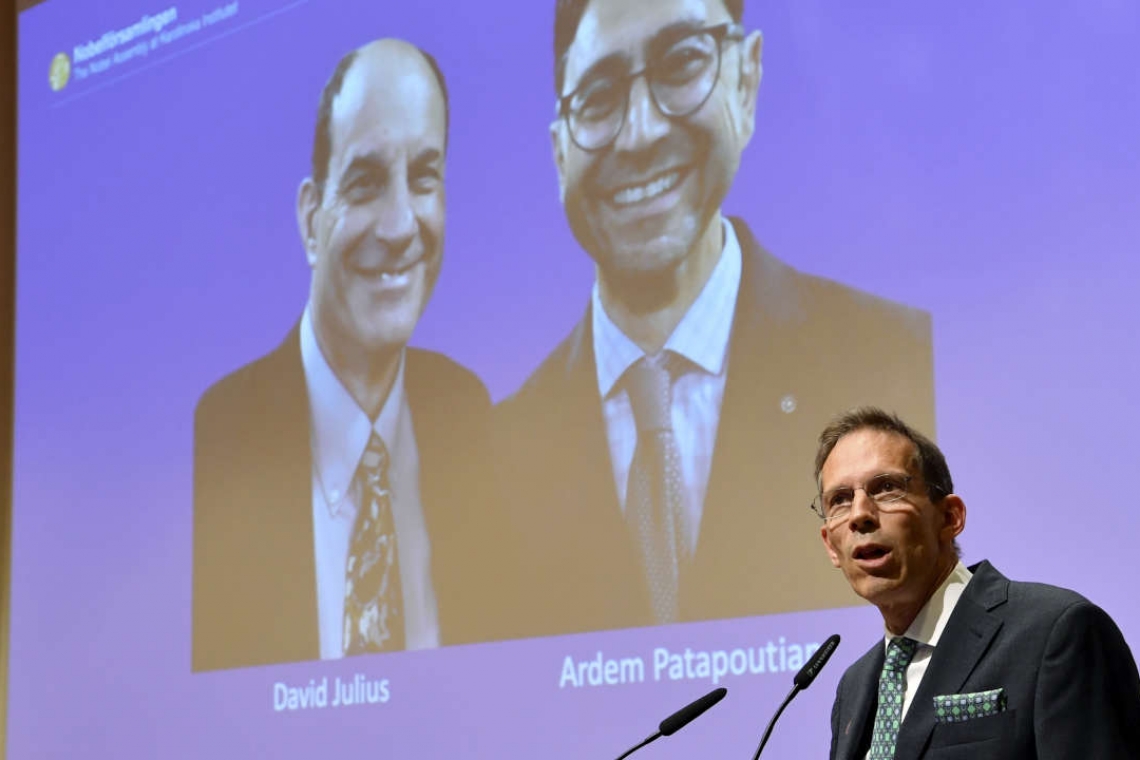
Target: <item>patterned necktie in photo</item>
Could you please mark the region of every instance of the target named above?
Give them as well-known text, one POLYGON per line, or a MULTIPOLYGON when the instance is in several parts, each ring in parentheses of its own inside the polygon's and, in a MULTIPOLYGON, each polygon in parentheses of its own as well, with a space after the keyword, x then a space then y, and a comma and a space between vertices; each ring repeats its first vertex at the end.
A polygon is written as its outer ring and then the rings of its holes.
POLYGON ((627 486, 625 512, 627 524, 640 551, 643 571, 647 582, 655 621, 659 624, 678 621, 679 613, 678 590, 680 568, 682 528, 683 486, 680 459, 671 422, 671 381, 665 353, 642 358, 627 371, 626 383, 637 428, 637 441, 627 486))
POLYGON ((358 476, 360 484, 360 501, 347 558, 344 627, 344 653, 350 655, 372 652, 402 650, 404 646, 404 620, 396 534, 392 510, 388 476, 389 456, 383 440, 373 431, 361 461, 358 476))
POLYGON ((868 760, 892 760, 895 754, 896 744, 902 719, 902 709, 906 687, 906 670, 920 643, 908 638, 897 638, 890 641, 879 681, 878 702, 868 760))

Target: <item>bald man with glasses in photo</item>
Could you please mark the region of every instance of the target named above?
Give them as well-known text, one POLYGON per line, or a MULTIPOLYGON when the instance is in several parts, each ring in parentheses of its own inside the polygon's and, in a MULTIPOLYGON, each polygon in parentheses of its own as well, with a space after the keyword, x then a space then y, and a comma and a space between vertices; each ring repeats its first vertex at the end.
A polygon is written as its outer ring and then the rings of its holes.
POLYGON ((523 594, 530 620, 524 635, 556 634, 831 607, 852 603, 816 553, 811 522, 796 509, 807 481, 801 463, 811 455, 811 438, 836 408, 874 401, 895 407, 927 427, 934 426, 930 316, 798 271, 766 252, 743 219, 726 217, 721 208, 754 131, 762 72, 763 35, 742 25, 743 0, 558 0, 555 13, 555 117, 550 130, 560 196, 571 230, 596 267, 596 281, 581 320, 516 393, 498 406, 495 423, 502 484, 527 555, 523 594))

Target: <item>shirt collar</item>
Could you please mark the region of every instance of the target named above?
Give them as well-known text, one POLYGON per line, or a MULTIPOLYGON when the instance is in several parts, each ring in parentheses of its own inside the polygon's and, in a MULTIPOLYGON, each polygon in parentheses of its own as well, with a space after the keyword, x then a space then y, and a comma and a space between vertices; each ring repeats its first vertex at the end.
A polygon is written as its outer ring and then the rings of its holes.
MULTIPOLYGON (((951 572, 934 593, 921 610, 903 635, 924 645, 936 647, 955 607, 971 578, 973 573, 959 560, 951 572)), ((885 639, 888 644, 894 636, 887 630, 885 639)))
POLYGON ((312 435, 311 442, 315 471, 327 502, 334 509, 349 494, 357 467, 373 430, 380 436, 390 451, 400 444, 396 439, 401 416, 404 412, 404 371, 405 357, 402 351, 393 386, 375 422, 371 421, 348 392, 327 362, 317 341, 308 306, 301 319, 300 333, 301 353, 309 397, 312 435))
MULTIPOLYGON (((733 226, 722 218, 724 244, 717 264, 698 296, 666 341, 664 349, 680 355, 707 374, 720 376, 725 367, 735 305, 741 279, 742 257, 740 245, 733 226)), ((592 324, 595 359, 599 391, 603 398, 608 396, 628 368, 644 355, 640 348, 612 322, 601 303, 598 285, 595 281, 592 293, 592 324)))

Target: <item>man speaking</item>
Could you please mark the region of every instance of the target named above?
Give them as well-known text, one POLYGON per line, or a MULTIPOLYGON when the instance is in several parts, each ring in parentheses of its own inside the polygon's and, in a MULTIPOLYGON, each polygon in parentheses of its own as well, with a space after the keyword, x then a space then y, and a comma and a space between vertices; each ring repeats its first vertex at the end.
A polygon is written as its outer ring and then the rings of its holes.
POLYGON ((966 526, 966 504, 955 492, 946 462, 937 445, 895 416, 867 406, 839 416, 821 433, 816 461, 819 495, 813 505, 824 521, 820 533, 833 566, 841 569, 854 592, 880 609, 886 633, 841 679, 831 716, 833 760, 912 760, 923 757, 959 757, 980 760, 1122 760, 1140 757, 1140 678, 1132 655, 1118 628, 1106 613, 1075 592, 1051 586, 1010 581, 986 560, 968 568, 960 561, 956 538, 966 526))
POLYGON ((381 39, 346 55, 339 63, 321 94, 309 176, 300 185, 295 206, 301 241, 312 274, 308 302, 298 322, 275 351, 219 381, 203 395, 195 415, 193 669, 200 670, 428 647, 480 638, 475 611, 482 530, 492 522, 479 511, 479 462, 491 402, 477 377, 441 355, 405 347, 436 283, 442 260, 445 211, 444 174, 448 113, 444 80, 432 57, 406 42, 381 39))
POLYGON ((757 98, 762 75, 762 36, 742 27, 743 0, 558 0, 554 39, 556 114, 550 136, 566 219, 580 245, 595 263, 596 281, 583 317, 513 397, 496 411, 504 484, 531 556, 528 565, 530 633, 562 633, 830 607, 848 602, 813 557, 811 520, 793 508, 803 487, 797 463, 810 455, 810 438, 836 409, 881 398, 928 424, 934 423, 929 315, 793 270, 763 249, 744 220, 726 218, 721 209, 757 125, 757 98))

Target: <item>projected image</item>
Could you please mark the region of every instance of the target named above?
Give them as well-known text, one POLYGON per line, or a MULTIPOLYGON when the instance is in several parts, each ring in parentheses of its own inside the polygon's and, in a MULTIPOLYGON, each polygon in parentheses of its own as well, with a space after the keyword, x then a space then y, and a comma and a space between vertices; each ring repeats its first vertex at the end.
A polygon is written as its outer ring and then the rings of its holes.
MULTIPOLYGON (((12 758, 357 756, 581 759, 616 756, 682 705, 727 688, 715 711, 644 752, 660 758, 744 757, 804 666, 834 648, 831 662, 784 713, 764 757, 827 757, 839 679, 867 651, 883 652, 884 614, 831 561, 832 513, 811 511, 822 490, 890 511, 899 472, 876 465, 815 477, 819 435, 840 412, 868 405, 896 414, 942 450, 971 506, 960 558, 967 569, 989 559, 1010 578, 1076 589, 1113 619, 1134 652, 1140 627, 1134 589, 1117 581, 1140 520, 1120 493, 1136 464, 1137 270, 1140 89, 1136 8, 1122 3, 941 4, 715 0, 514 0, 425 3, 359 0, 42 0, 20 12, 10 571, 7 604, 7 749, 12 758)), ((887 545, 860 543, 851 558, 893 574, 887 545)))
POLYGON ((549 126, 555 178, 567 224, 597 273, 584 317, 517 392, 499 404, 491 431, 488 395, 477 378, 437 354, 405 349, 437 279, 442 258, 448 106, 443 74, 429 54, 395 40, 377 43, 343 57, 322 93, 309 176, 297 192, 297 220, 312 275, 308 305, 278 350, 217 383, 197 410, 195 448, 194 669, 212 669, 509 638, 551 635, 851 605, 854 599, 821 559, 808 504, 812 436, 836 409, 874 401, 934 427, 929 315, 796 271, 762 248, 746 220, 721 213, 745 148, 768 116, 756 110, 763 71, 763 36, 743 26, 740 4, 676 0, 631 13, 629 3, 560 3, 555 21, 556 118, 549 126), (494 587, 493 609, 479 593, 494 587))
POLYGON ((934 429, 930 315, 792 269, 762 247, 745 218, 727 218, 721 210, 749 141, 764 139, 765 122, 779 117, 756 108, 763 75, 763 37, 742 24, 742 2, 667 0, 660 2, 559 2, 555 22, 556 118, 550 128, 562 206, 575 238, 597 269, 581 320, 518 391, 497 409, 496 433, 506 495, 521 535, 527 536, 531 635, 617 628, 848 605, 854 599, 820 556, 815 526, 806 507, 814 491, 802 463, 812 459, 813 436, 836 410, 873 401, 934 429))
POLYGON ((307 306, 278 349, 218 381, 201 398, 195 419, 193 667, 200 670, 431 647, 480 639, 477 599, 484 552, 495 538, 488 510, 485 457, 490 398, 479 378, 441 354, 406 347, 436 283, 443 259, 448 108, 445 80, 433 57, 409 43, 390 39, 371 43, 342 57, 321 94, 313 145, 311 175, 299 185, 296 213, 301 242, 312 273, 307 306))

